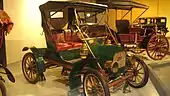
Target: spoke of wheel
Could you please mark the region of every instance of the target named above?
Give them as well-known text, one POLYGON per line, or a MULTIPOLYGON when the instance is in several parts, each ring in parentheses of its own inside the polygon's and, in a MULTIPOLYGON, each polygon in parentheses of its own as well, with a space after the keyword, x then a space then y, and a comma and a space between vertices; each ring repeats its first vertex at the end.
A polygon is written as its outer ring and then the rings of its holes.
POLYGON ((96 86, 97 86, 99 82, 98 83, 98 79, 97 81, 95 77, 92 77, 92 79, 95 87, 96 86))
POLYGON ((93 81, 95 86, 101 85, 100 84, 100 82, 96 79, 98 78, 93 77, 93 81))
POLYGON ((29 67, 30 65, 29 64, 25 62, 25 67, 29 67))
POLYGON ((154 57, 155 57, 156 51, 157 50, 154 50, 151 56, 154 57))
POLYGON ((25 59, 25 64, 28 65, 29 65, 29 63, 28 58, 26 61, 25 59))
POLYGON ((153 58, 157 59, 156 56, 157 58, 156 50, 155 53, 152 57, 155 57, 153 58))
POLYGON ((87 84, 86 88, 87 87, 92 89, 92 85, 89 79, 88 78, 86 84, 87 84))
POLYGON ((30 78, 33 79, 33 74, 31 70, 30 73, 30 78))
POLYGON ((29 75, 30 74, 29 71, 31 70, 25 70, 26 74, 29 75))
POLYGON ((135 68, 135 64, 136 62, 132 60, 132 68, 135 68))
POLYGON ((159 54, 159 50, 157 53, 156 51, 156 56, 158 60, 160 58, 159 54))
POLYGON ((151 40, 149 44, 154 44, 152 45, 156 44, 155 41, 155 40, 152 41, 151 40))
POLYGON ((163 57, 161 56, 163 56, 161 51, 157 52, 159 53, 158 58, 159 56, 159 59, 163 57))
POLYGON ((156 56, 157 58, 157 53, 155 49, 153 56, 151 56, 157 59, 156 56))
POLYGON ((86 89, 90 91, 92 91, 92 87, 88 86, 86 86, 86 89))
POLYGON ((28 60, 28 62, 31 63, 31 57, 28 57, 29 62, 28 60))
POLYGON ((96 86, 96 89, 99 90, 103 87, 100 86, 96 86))
POLYGON ((137 63, 136 69, 138 69, 139 63, 137 63))
POLYGON ((97 92, 97 96, 103 96, 102 92, 98 91, 97 92))
POLYGON ((144 79, 139 75, 135 77, 138 79, 139 83, 144 79))
POLYGON ((33 80, 35 75, 32 70, 32 78, 33 80))
POLYGON ((136 76, 139 77, 141 79, 143 79, 140 75, 136 76))
POLYGON ((90 79, 90 77, 87 81, 87 83, 91 85, 92 88, 92 83, 90 79))
POLYGON ((31 70, 32 74, 32 79, 36 78, 35 77, 34 70, 33 69, 31 70))
POLYGON ((135 69, 138 71, 142 69, 142 65, 141 65, 138 63, 139 64, 137 68, 135 69))
POLYGON ((153 51, 154 53, 155 48, 151 50, 149 47, 148 50, 150 53, 150 55, 153 51))
POLYGON ((26 63, 29 67, 31 63, 30 59, 25 60, 28 62, 26 63))
POLYGON ((129 80, 133 82, 134 75, 133 77, 129 78, 129 80))
POLYGON ((134 82, 138 81, 137 80, 135 75, 134 78, 135 76, 135 81, 134 82))
POLYGON ((36 75, 33 71, 33 77, 35 80, 36 75))
POLYGON ((90 81, 93 87, 94 84, 93 79, 93 77, 89 77, 90 79, 90 81))
POLYGON ((140 69, 141 71, 142 67, 141 65, 141 68, 137 69, 138 73, 140 69))
POLYGON ((139 80, 138 76, 134 76, 136 77, 136 83, 140 82, 140 78, 139 80))
POLYGON ((92 86, 88 86, 87 84, 86 88, 88 89, 92 89, 92 86))
POLYGON ((29 67, 26 66, 25 69, 25 71, 29 71, 29 67))
POLYGON ((138 72, 138 74, 145 74, 142 72, 138 72))
POLYGON ((148 47, 148 50, 151 51, 155 50, 156 49, 152 47, 148 47))
POLYGON ((136 82, 136 77, 134 75, 132 78, 132 82, 136 82))
MULTIPOLYGON (((92 94, 92 90, 86 90, 88 91, 87 94, 91 94, 92 94)), ((90 95, 90 96, 91 96, 92 95, 90 95)))
POLYGON ((28 77, 30 78, 31 71, 29 71, 31 70, 27 71, 28 77))

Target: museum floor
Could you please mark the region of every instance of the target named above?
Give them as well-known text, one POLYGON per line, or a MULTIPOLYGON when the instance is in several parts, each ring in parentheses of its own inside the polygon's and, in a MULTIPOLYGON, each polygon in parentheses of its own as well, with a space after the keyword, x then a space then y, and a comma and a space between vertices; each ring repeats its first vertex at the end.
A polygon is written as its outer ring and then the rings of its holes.
MULTIPOLYGON (((9 64, 8 67, 13 73, 14 74, 16 79, 16 83, 12 84, 14 83, 9 82, 9 80, 6 80, 6 84, 8 93, 8 96, 67 96, 67 91, 69 90, 68 86, 67 86, 61 82, 60 82, 62 77, 60 75, 61 68, 56 68, 47 70, 47 72, 45 72, 46 80, 45 82, 38 83, 34 85, 27 82, 24 77, 21 70, 21 63, 20 61, 12 64, 9 64)), ((132 89, 131 87, 131 92, 129 93, 122 93, 122 91, 120 90, 115 93, 111 93, 111 96, 170 96, 170 95, 167 95, 170 90, 170 82, 169 84, 170 79, 168 75, 170 72, 170 65, 168 64, 170 61, 170 56, 166 56, 163 60, 158 61, 148 60, 146 58, 145 62, 148 64, 150 71, 150 77, 149 81, 145 87, 138 89, 132 89)), ((141 54, 141 55, 148 58, 146 54, 146 53, 141 54)))

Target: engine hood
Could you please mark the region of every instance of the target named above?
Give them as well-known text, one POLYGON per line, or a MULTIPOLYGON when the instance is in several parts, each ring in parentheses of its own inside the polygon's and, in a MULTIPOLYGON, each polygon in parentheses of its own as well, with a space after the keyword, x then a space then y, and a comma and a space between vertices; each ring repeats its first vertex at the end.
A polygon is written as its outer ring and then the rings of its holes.
POLYGON ((91 48, 95 56, 100 59, 107 60, 112 60, 114 55, 119 52, 123 52, 124 50, 121 46, 115 45, 93 45, 95 46, 91 46, 91 48))
POLYGON ((112 61, 112 64, 117 63, 120 65, 117 67, 121 68, 125 66, 126 60, 126 54, 124 50, 121 46, 115 45, 93 45, 95 46, 91 46, 91 48, 94 54, 98 59, 99 62, 104 69, 104 65, 106 61, 112 61))

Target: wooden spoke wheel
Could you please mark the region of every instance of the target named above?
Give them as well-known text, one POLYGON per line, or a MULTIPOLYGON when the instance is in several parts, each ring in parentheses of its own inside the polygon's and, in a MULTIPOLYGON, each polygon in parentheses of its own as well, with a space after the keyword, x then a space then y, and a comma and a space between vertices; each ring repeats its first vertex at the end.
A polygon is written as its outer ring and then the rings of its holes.
POLYGON ((37 83, 38 81, 38 75, 36 69, 36 63, 34 55, 31 53, 26 53, 23 58, 22 63, 22 69, 24 76, 28 82, 32 83, 33 84, 37 83))
POLYGON ((163 35, 155 35, 151 36, 151 37, 147 45, 147 49, 146 50, 149 57, 154 60, 160 60, 164 58, 167 54, 169 50, 169 43, 167 38, 163 35))
POLYGON ((147 84, 149 76, 149 73, 147 65, 143 62, 145 61, 143 61, 137 57, 132 57, 131 64, 132 64, 130 69, 132 70, 129 72, 133 72, 133 76, 130 78, 128 80, 129 85, 134 88, 139 88, 143 87, 147 84))
POLYGON ((88 69, 88 70, 84 76, 83 81, 83 87, 84 95, 87 96, 110 96, 109 88, 107 83, 105 81, 100 73, 94 69, 88 69))

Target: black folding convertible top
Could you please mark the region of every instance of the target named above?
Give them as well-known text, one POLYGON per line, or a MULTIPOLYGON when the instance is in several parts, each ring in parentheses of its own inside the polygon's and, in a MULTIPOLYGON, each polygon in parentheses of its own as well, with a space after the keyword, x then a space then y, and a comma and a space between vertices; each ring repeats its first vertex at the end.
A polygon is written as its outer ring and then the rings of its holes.
POLYGON ((139 8, 146 9, 150 8, 146 5, 136 2, 135 2, 131 0, 96 0, 96 3, 108 5, 108 8, 111 9, 116 9, 129 10, 133 8, 139 8))
POLYGON ((47 23, 48 21, 48 24, 52 24, 50 25, 56 29, 62 29, 70 20, 70 16, 71 18, 73 14, 68 12, 69 9, 76 9, 76 11, 81 12, 86 12, 84 11, 93 12, 102 12, 106 10, 108 6, 107 5, 92 3, 87 2, 71 1, 49 1, 39 6, 40 12, 41 10, 42 22, 42 26, 46 31, 51 32, 47 29, 49 29, 47 23), (52 19, 51 16, 56 13, 62 11, 63 13, 63 18, 52 19), (50 12, 55 12, 52 14, 50 14, 50 12))
POLYGON ((73 7, 76 8, 81 11, 82 10, 83 11, 87 11, 85 10, 89 11, 87 10, 95 11, 96 9, 96 11, 100 10, 104 10, 109 6, 106 5, 93 3, 85 2, 80 1, 82 2, 76 1, 49 1, 44 4, 40 5, 40 9, 41 11, 44 10, 49 10, 56 9, 60 10, 66 7, 71 7, 69 8, 73 7))

